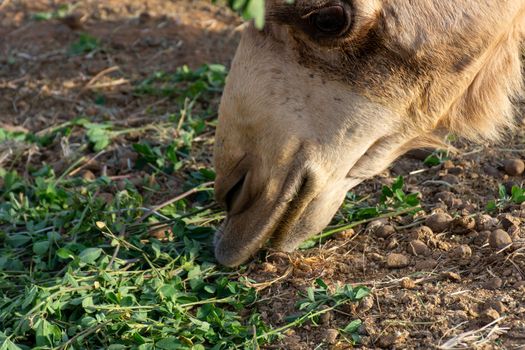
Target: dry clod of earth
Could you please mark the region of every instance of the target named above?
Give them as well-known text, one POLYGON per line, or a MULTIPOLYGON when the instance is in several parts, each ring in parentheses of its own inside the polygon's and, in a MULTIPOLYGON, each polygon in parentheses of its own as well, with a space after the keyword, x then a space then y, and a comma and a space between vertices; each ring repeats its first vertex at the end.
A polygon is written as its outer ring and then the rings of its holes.
POLYGON ((403 332, 397 332, 394 334, 390 334, 382 336, 377 340, 376 345, 381 348, 389 348, 401 346, 406 343, 407 340, 410 334, 406 331, 403 332))
POLYGON ((499 221, 500 219, 501 224, 505 230, 509 230, 512 227, 518 227, 521 223, 521 219, 510 214, 503 214, 498 217, 499 221))
POLYGON ((491 308, 490 308, 486 310, 480 315, 481 319, 482 322, 487 324, 492 322, 500 318, 500 314, 495 310, 491 308))
POLYGON ((482 231, 490 231, 494 229, 497 225, 498 224, 497 219, 494 218, 487 214, 481 214, 476 217, 476 226, 477 230, 482 231))
POLYGON ((495 178, 500 178, 501 176, 501 174, 498 169, 492 166, 487 164, 488 165, 484 165, 483 168, 484 172, 488 175, 495 178))
POLYGON ((389 237, 395 233, 395 228, 391 225, 383 225, 385 226, 380 226, 380 227, 376 229, 375 233, 378 237, 385 238, 389 237))
POLYGON ((410 259, 406 256, 402 254, 394 253, 387 255, 386 265, 390 268, 402 268, 408 266, 410 263, 410 259))
POLYGON ((327 329, 325 335, 325 341, 329 344, 335 344, 337 340, 339 333, 336 329, 327 329))
POLYGON ((452 192, 448 191, 444 191, 436 194, 435 198, 439 201, 443 202, 447 207, 451 208, 460 207, 463 203, 461 199, 457 198, 456 197, 452 192))
POLYGON ((443 272, 441 275, 442 278, 445 279, 456 282, 460 282, 461 281, 461 277, 458 273, 452 272, 443 272))
POLYGON ((474 229, 476 226, 476 222, 475 218, 468 216, 461 216, 463 217, 458 217, 454 219, 452 224, 455 233, 466 233, 470 230, 474 229))
POLYGON ((374 306, 374 302, 373 297, 369 296, 368 296, 363 299, 360 302, 358 306, 357 311, 360 313, 364 313, 370 310, 374 306))
POLYGON ((460 183, 460 180, 458 176, 451 174, 446 174, 440 179, 443 181, 451 185, 456 185, 460 183))
POLYGON ((435 259, 431 258, 420 261, 417 261, 416 266, 415 264, 415 269, 419 271, 426 271, 434 269, 437 265, 438 263, 435 259))
POLYGON ((416 285, 415 281, 410 278, 406 277, 401 280, 401 287, 405 289, 413 289, 417 286, 416 285))
POLYGON ((518 290, 523 290, 524 293, 525 291, 525 281, 519 281, 515 283, 514 288, 518 290))
POLYGON ((444 169, 449 170, 455 167, 455 166, 452 160, 447 160, 443 162, 442 167, 444 169))
POLYGON ((340 232, 334 235, 335 238, 341 240, 345 240, 350 238, 354 236, 355 235, 355 231, 353 229, 349 229, 340 232))
POLYGON ((89 170, 86 170, 82 173, 82 177, 84 180, 91 181, 95 180, 96 177, 93 172, 89 170))
POLYGON ((497 311, 497 312, 501 314, 507 311, 507 309, 503 303, 501 301, 497 300, 489 300, 484 303, 483 308, 484 310, 493 309, 497 311))
POLYGON ((497 229, 497 230, 492 231, 489 237, 489 244, 492 248, 497 249, 501 249, 512 243, 512 240, 509 234, 505 231, 501 229, 497 229))
POLYGON ((525 163, 520 159, 508 159, 510 160, 505 160, 504 164, 504 168, 506 173, 511 176, 517 176, 522 174, 525 170, 525 163))
POLYGON ((383 218, 381 219, 375 220, 369 223, 366 227, 366 231, 367 231, 382 238, 386 238, 378 235, 382 232, 379 232, 379 229, 386 225, 388 222, 388 220, 383 218))
POLYGON ((449 214, 443 213, 436 213, 427 217, 425 221, 425 225, 430 228, 433 232, 438 233, 440 233, 448 229, 453 220, 451 216, 449 214))
POLYGON ((454 248, 451 252, 451 257, 455 259, 461 259, 461 260, 465 259, 469 259, 472 255, 472 249, 467 245, 461 245, 454 248))
POLYGON ((495 278, 488 279, 484 284, 483 282, 483 287, 490 290, 496 290, 501 288, 503 284, 503 280, 502 279, 498 277, 493 277, 495 278))
POLYGON ((412 240, 408 245, 407 251, 411 254, 415 256, 427 256, 431 253, 430 250, 426 244, 420 240, 412 240))

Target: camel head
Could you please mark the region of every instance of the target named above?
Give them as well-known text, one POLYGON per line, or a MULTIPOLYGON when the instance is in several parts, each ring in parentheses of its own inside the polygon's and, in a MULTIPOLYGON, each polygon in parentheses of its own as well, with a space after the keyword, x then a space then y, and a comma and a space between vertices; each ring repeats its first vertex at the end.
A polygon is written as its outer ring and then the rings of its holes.
POLYGON ((228 266, 235 266, 245 261, 267 243, 279 250, 290 251, 326 226, 342 202, 348 190, 385 169, 395 159, 412 148, 434 144, 450 131, 473 140, 494 139, 513 122, 512 100, 521 89, 520 45, 524 30, 525 5, 523 0, 420 0, 414 1, 374 0, 266 0, 266 24, 262 31, 249 25, 244 32, 230 71, 221 101, 215 145, 216 199, 227 209, 227 217, 215 236, 215 253, 219 262, 228 266))

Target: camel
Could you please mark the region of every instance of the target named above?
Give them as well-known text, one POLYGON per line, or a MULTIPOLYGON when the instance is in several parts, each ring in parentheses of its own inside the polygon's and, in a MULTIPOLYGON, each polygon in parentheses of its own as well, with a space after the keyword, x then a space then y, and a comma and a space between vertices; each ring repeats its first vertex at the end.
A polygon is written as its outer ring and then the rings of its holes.
POLYGON ((496 140, 514 124, 514 102, 522 88, 521 44, 525 33, 525 0, 339 0, 266 0, 266 25, 260 31, 251 24, 245 29, 233 61, 220 104, 214 154, 216 200, 226 208, 227 217, 215 236, 215 256, 225 266, 238 266, 268 243, 274 249, 291 252, 302 242, 327 226, 351 188, 386 169, 394 160, 411 149, 442 144, 443 137, 451 132, 474 141, 496 140))

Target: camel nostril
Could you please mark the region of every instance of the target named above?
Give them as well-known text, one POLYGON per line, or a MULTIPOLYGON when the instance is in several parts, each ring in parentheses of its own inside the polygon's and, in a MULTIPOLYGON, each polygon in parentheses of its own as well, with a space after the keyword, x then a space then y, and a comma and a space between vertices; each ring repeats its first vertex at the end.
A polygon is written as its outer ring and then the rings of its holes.
POLYGON ((235 203, 238 199, 242 191, 242 189, 246 179, 246 175, 245 175, 241 177, 241 178, 226 194, 224 198, 224 200, 227 212, 231 212, 234 207, 235 203))

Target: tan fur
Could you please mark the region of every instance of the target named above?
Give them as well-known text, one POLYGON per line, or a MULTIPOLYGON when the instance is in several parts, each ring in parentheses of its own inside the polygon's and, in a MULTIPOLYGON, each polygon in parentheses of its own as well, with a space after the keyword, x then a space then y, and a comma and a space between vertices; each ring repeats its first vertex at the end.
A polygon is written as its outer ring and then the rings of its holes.
POLYGON ((365 179, 378 173, 411 148, 441 143, 442 137, 450 131, 474 140, 496 139, 513 124, 513 101, 522 89, 520 51, 525 29, 525 0, 340 0, 352 12, 353 26, 343 38, 316 37, 306 17, 333 0, 296 0, 292 6, 283 0, 267 0, 267 25, 261 33, 250 27, 245 31, 231 69, 221 103, 215 146, 216 192, 218 201, 228 207, 228 215, 216 238, 216 256, 221 263, 233 266, 245 261, 269 240, 279 249, 291 251, 303 240, 323 229, 337 210, 347 191, 365 179))

